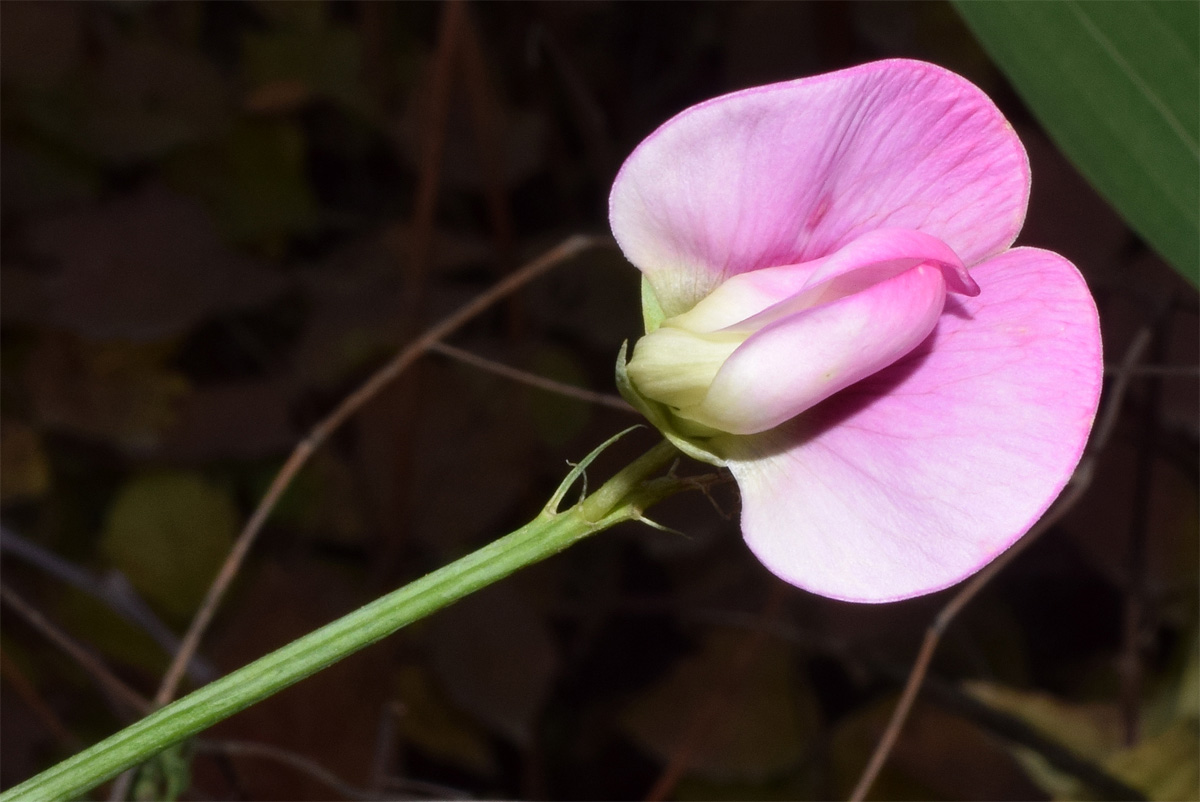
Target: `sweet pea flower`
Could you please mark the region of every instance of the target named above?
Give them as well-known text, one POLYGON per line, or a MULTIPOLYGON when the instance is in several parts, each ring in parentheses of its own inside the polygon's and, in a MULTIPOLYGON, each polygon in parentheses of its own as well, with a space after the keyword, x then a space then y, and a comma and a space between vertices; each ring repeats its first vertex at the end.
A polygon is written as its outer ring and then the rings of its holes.
POLYGON ((888 59, 833 73, 736 92, 690 107, 661 126, 634 150, 614 180, 609 222, 625 257, 642 272, 646 334, 617 365, 622 393, 684 452, 730 469, 742 493, 741 527, 748 546, 770 571, 796 586, 837 599, 865 602, 898 600, 946 588, 982 568, 1027 531, 1060 492, 1080 458, 1096 411, 1103 372, 1096 305, 1075 266, 1054 252, 1012 245, 1024 220, 1030 183, 1027 155, 1009 123, 978 87, 942 68, 916 61, 888 59))

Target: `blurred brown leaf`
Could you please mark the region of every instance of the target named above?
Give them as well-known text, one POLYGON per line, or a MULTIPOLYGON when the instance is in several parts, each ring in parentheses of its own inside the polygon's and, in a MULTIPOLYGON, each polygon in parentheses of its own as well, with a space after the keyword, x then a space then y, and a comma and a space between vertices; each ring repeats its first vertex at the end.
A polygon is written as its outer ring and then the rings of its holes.
MULTIPOLYGON (((1155 480, 1150 488, 1149 515, 1145 530, 1147 588, 1155 598, 1184 598, 1194 600, 1200 571, 1200 542, 1197 537, 1200 521, 1197 510, 1198 495, 1194 480, 1185 476, 1168 460, 1159 457, 1153 466, 1155 480)), ((1078 548, 1116 587, 1125 587, 1129 581, 1128 543, 1133 513, 1132 499, 1139 464, 1136 444, 1119 433, 1108 445, 1097 466, 1092 491, 1088 494, 1087 503, 1078 505, 1066 518, 1065 526, 1078 548)))
POLYGON ((18 146, 6 141, 0 144, 0 160, 4 168, 0 173, 0 201, 5 212, 35 212, 74 205, 93 200, 99 191, 100 178, 98 170, 33 143, 18 146))
MULTIPOLYGON (((319 450, 291 484, 273 511, 272 519, 276 524, 287 527, 298 534, 319 537, 324 543, 361 544, 367 532, 367 503, 360 476, 346 461, 330 450, 319 450)), ((261 483, 254 494, 257 499, 262 496, 275 473, 271 470, 260 475, 261 483)))
POLYGON ((528 747, 534 738, 537 720, 558 671, 558 655, 544 619, 538 615, 510 584, 498 584, 475 593, 439 614, 431 620, 428 634, 432 664, 439 682, 454 703, 490 729, 522 747, 528 747))
POLYGON ((398 667, 394 678, 401 732, 408 742, 419 748, 431 757, 474 772, 489 775, 496 771, 496 761, 486 734, 466 715, 450 705, 431 680, 427 671, 418 665, 409 664, 398 667))
POLYGON ((131 451, 147 451, 157 446, 161 434, 174 420, 178 404, 188 391, 188 383, 182 375, 167 368, 165 364, 174 349, 171 343, 88 342, 65 333, 52 333, 43 336, 29 357, 24 376, 35 414, 42 424, 105 440, 131 451))
POLYGON ((787 645, 777 641, 765 642, 742 677, 728 678, 733 653, 744 647, 743 638, 729 631, 717 631, 707 637, 699 653, 683 658, 664 679, 641 694, 622 712, 622 725, 638 744, 664 762, 670 759, 686 737, 698 739, 687 758, 687 769, 700 777, 725 781, 761 782, 798 765, 821 726, 817 702, 803 675, 795 670, 787 645), (735 690, 701 733, 690 732, 698 707, 709 703, 715 694, 729 693, 728 687, 735 690), (731 679, 735 686, 720 686, 731 679))
MULTIPOLYGON (((373 763, 384 758, 383 768, 390 769, 389 755, 380 755, 377 740, 380 717, 387 714, 392 663, 390 645, 382 644, 355 654, 216 725, 212 731, 214 737, 256 741, 290 750, 310 759, 354 786, 367 787, 373 763)), ((240 579, 242 592, 229 601, 222 623, 214 630, 209 650, 215 661, 230 671, 306 634, 365 603, 359 576, 334 567, 302 560, 293 562, 263 562, 240 579)), ((256 800, 330 799, 330 788, 293 768, 260 760, 240 759, 236 761, 237 795, 256 800)), ((197 784, 205 788, 228 787, 229 775, 208 761, 197 761, 197 784)))
MULTIPOLYGON (((1115 777, 1141 791, 1151 800, 1195 800, 1200 792, 1200 725, 1193 710, 1181 710, 1182 715, 1163 730, 1148 735, 1131 747, 1125 746, 1120 712, 1115 703, 1072 703, 1041 692, 1025 691, 984 682, 973 682, 966 685, 969 692, 990 706, 1013 714, 1085 759, 1103 767, 1115 777)), ((1057 799, 1067 800, 1088 798, 1088 790, 1079 780, 1056 769, 1039 755, 1025 748, 1013 746, 1012 751, 1034 781, 1057 799)))
MULTIPOLYGON (((502 138, 497 147, 500 176, 506 186, 514 186, 531 177, 545 167, 548 135, 548 120, 540 110, 506 107, 498 103, 499 118, 496 122, 502 138)), ((446 188, 454 190, 480 190, 485 188, 486 172, 480 155, 478 136, 461 87, 456 85, 451 100, 447 122, 441 179, 446 188)), ((396 120, 392 127, 393 138, 406 162, 414 171, 424 163, 423 134, 427 127, 426 117, 430 114, 432 83, 426 74, 415 82, 416 89, 408 97, 408 104, 403 115, 396 120)), ((427 64, 424 72, 428 73, 431 67, 427 64)))
POLYGON ((148 38, 131 37, 105 51, 96 69, 77 70, 52 90, 32 93, 22 98, 21 112, 40 133, 84 155, 116 164, 161 157, 184 145, 196 143, 219 135, 230 123, 228 91, 218 70, 197 52, 173 42, 148 38))
POLYGON ((281 453, 294 446, 299 436, 291 424, 288 406, 292 393, 290 383, 283 379, 274 377, 261 380, 200 387, 186 397, 178 410, 175 422, 163 435, 162 456, 171 459, 190 462, 199 462, 230 458, 253 459, 281 453))
POLYGON ((0 501, 7 503, 14 500, 35 498, 45 493, 50 487, 50 467, 37 432, 26 423, 10 418, 2 418, 0 422, 0 501))
MULTIPOLYGON (((390 353, 405 340, 422 321, 409 320, 401 313, 408 308, 405 272, 411 250, 411 227, 395 223, 378 235, 349 242, 322 261, 300 267, 297 271, 300 283, 312 305, 312 311, 293 358, 297 371, 305 381, 320 384, 332 383, 390 353)), ((492 249, 478 236, 441 231, 434 233, 435 269, 438 273, 454 271, 484 261, 492 249)), ((438 281, 427 288, 421 309, 430 321, 463 303, 477 291, 438 281)))
POLYGON ((47 325, 59 326, 93 339, 152 340, 181 333, 214 312, 262 303, 278 295, 285 284, 280 275, 224 246, 209 216, 199 204, 154 184, 133 195, 120 197, 95 208, 85 208, 34 222, 30 232, 30 249, 59 267, 47 280, 44 294, 49 305, 47 325))
MULTIPOLYGON (((918 701, 914 706, 897 743, 867 797, 872 800, 981 800, 1042 798, 1037 789, 1025 776, 1021 768, 999 743, 972 723, 932 705, 918 701)), ((832 736, 830 762, 834 786, 829 795, 835 798, 846 798, 854 787, 888 722, 895 705, 895 697, 888 697, 840 719, 832 736)))
POLYGON ((0 4, 0 79, 5 85, 44 89, 57 85, 78 65, 83 54, 83 17, 81 4, 71 3, 12 2, 0 4))
POLYGON ((444 554, 455 553, 484 537, 490 539, 503 518, 527 492, 536 461, 531 458, 535 446, 529 434, 529 425, 516 403, 515 391, 500 379, 480 375, 470 367, 431 363, 422 366, 424 402, 414 425, 412 455, 419 466, 408 487, 402 488, 411 512, 411 536, 444 554))
POLYGON ((312 231, 319 222, 315 199, 306 174, 306 141, 297 123, 283 119, 273 120, 241 120, 222 138, 177 155, 164 165, 163 173, 170 186, 203 200, 231 239, 256 245, 266 253, 276 256, 282 255, 288 236, 312 231))
POLYGON ((1180 720, 1171 728, 1157 735, 1146 738, 1133 747, 1116 754, 1107 761, 1107 766, 1112 773, 1145 793, 1148 799, 1165 802, 1190 802, 1200 798, 1200 724, 1194 720, 1180 720))
POLYGON ((275 17, 276 27, 271 31, 247 33, 243 40, 243 48, 245 76, 251 87, 244 100, 247 110, 260 113, 284 113, 294 110, 312 98, 320 97, 337 101, 358 112, 369 115, 371 111, 370 97, 362 83, 361 46, 356 32, 351 28, 328 24, 323 14, 308 12, 324 10, 319 4, 301 4, 312 6, 302 13, 286 14, 268 13, 275 17))
POLYGON ((1115 705, 1106 703, 1071 703, 1042 692, 1021 690, 986 681, 973 681, 965 684, 969 693, 991 707, 1013 713, 1083 758, 1097 762, 1120 747, 1123 735, 1119 711, 1115 705))

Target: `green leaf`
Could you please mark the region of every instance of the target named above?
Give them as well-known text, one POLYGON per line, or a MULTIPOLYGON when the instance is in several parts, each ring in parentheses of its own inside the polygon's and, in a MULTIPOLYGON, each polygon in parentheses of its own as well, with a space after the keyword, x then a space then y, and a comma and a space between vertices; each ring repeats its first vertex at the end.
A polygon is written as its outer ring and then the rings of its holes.
POLYGON ((133 789, 132 798, 141 802, 154 802, 154 800, 176 800, 190 786, 190 751, 184 744, 176 744, 153 757, 142 766, 138 773, 133 789))
MULTIPOLYGON (((965 691, 990 707, 1006 712, 1022 720, 1047 737, 1059 743, 1080 757, 1100 766, 1109 755, 1117 753, 1122 742, 1120 715, 1115 705, 1102 703, 1074 703, 1040 692, 1022 690, 987 681, 973 681, 965 684, 965 691)), ((1067 773, 1049 762, 1043 755, 1026 747, 1013 745, 1010 749, 1033 781, 1057 799, 1078 799, 1087 791, 1076 776, 1067 773)))
POLYGON ((1187 652, 1185 666, 1181 673, 1176 700, 1176 715, 1181 719, 1189 718, 1200 721, 1200 640, 1197 636, 1200 632, 1197 627, 1193 627, 1188 631, 1187 652))
POLYGON ((7 502, 17 499, 28 499, 40 497, 49 490, 51 481, 50 464, 45 454, 41 437, 31 426, 15 419, 4 419, 0 425, 0 501, 7 502))
POLYGON ((1181 721, 1170 729, 1156 736, 1143 739, 1136 745, 1113 756, 1107 763, 1107 768, 1115 775, 1146 794, 1150 800, 1181 801, 1195 799, 1200 782, 1200 734, 1195 721, 1181 721))
POLYGON ((1200 91, 1200 4, 1185 2, 1018 2, 1011 0, 976 2, 955 1, 955 7, 1065 154, 1153 248, 1194 284, 1200 285, 1200 143, 1200 112, 1196 101, 1200 91))
POLYGON ((149 599, 174 618, 183 618, 191 614, 204 596, 212 577, 220 566, 233 542, 238 520, 236 509, 226 492, 209 484, 200 476, 188 473, 170 473, 134 479, 122 488, 109 513, 100 549, 114 566, 122 570, 133 585, 149 599))

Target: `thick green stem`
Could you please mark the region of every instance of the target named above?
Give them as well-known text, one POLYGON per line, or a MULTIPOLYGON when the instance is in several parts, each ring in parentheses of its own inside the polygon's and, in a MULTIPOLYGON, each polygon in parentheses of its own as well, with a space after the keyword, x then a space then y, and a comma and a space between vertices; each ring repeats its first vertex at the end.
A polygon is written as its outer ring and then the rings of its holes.
POLYGON ((93 746, 0 795, 0 802, 39 802, 76 797, 126 769, 388 635, 525 566, 555 554, 580 539, 624 521, 640 518, 646 507, 687 486, 676 479, 648 479, 679 452, 665 441, 632 463, 585 500, 561 513, 549 508, 524 527, 349 614, 168 705, 93 746))

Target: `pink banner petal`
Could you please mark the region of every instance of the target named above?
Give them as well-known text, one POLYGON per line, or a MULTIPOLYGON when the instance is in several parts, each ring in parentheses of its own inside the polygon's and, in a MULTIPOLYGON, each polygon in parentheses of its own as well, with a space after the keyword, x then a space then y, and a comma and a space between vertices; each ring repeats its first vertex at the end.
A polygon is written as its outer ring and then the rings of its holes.
POLYGON ((1028 162, 1020 142, 993 103, 975 85, 941 68, 913 60, 875 62, 835 73, 742 91, 692 107, 665 123, 633 152, 618 174, 610 198, 610 223, 625 256, 649 278, 668 317, 684 312, 730 276, 767 267, 800 264, 832 253, 867 231, 886 227, 914 229, 941 239, 969 266, 1002 251, 1014 240, 1025 215, 1029 183, 1028 162))
POLYGON ((952 297, 932 336, 908 356, 774 430, 757 436, 725 438, 717 442, 738 482, 743 498, 742 529, 748 545, 774 574, 815 593, 850 601, 881 602, 907 598, 951 586, 992 560, 1032 526, 1065 485, 1083 451, 1098 401, 1102 375, 1101 347, 1095 306, 1081 276, 1069 262, 1053 253, 1021 247, 987 261, 971 271, 983 291, 977 298, 952 297))

